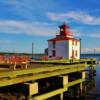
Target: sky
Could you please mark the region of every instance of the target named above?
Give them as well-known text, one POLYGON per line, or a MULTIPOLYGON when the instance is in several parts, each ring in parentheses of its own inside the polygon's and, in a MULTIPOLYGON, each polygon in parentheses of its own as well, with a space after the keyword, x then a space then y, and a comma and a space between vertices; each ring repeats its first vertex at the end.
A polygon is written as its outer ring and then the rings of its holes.
POLYGON ((70 26, 73 33, 76 38, 81 38, 82 47, 82 51, 83 53, 96 52, 100 52, 100 4, 100 0, 0 0, 0 52, 20 52, 31 53, 31 49, 32 41, 34 44, 34 53, 43 53, 45 48, 47 48, 48 44, 47 40, 53 38, 59 31, 59 30, 58 26, 64 23, 64 22, 70 26))

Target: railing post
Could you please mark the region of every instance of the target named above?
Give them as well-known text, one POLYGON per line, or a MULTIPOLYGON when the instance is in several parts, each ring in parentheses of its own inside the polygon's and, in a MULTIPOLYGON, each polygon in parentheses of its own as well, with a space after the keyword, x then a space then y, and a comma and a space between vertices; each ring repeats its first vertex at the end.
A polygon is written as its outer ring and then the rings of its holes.
POLYGON ((60 96, 60 100, 63 100, 63 93, 61 93, 60 96))
POLYGON ((83 87, 82 81, 80 84, 80 95, 82 95, 83 87))

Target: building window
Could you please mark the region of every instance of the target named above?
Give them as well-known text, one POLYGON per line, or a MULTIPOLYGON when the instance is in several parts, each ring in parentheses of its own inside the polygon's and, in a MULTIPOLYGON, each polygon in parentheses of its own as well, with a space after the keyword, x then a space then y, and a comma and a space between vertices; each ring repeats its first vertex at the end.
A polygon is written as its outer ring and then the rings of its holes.
POLYGON ((72 41, 72 45, 74 45, 74 41, 72 41))
POLYGON ((56 51, 54 50, 53 49, 52 54, 53 57, 56 56, 56 51))
POLYGON ((54 42, 53 40, 53 48, 55 48, 56 44, 55 40, 54 42))

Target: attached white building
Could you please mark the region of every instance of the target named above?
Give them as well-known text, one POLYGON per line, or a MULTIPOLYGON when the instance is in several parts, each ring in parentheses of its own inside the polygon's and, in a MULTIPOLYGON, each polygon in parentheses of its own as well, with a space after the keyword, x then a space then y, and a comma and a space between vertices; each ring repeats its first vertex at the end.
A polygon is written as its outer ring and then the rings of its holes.
POLYGON ((74 59, 80 59, 80 40, 74 38, 72 32, 69 31, 69 26, 68 26, 65 24, 62 25, 58 28, 60 28, 60 32, 58 36, 57 34, 56 37, 49 40, 48 41, 48 57, 51 59, 63 58, 74 59))

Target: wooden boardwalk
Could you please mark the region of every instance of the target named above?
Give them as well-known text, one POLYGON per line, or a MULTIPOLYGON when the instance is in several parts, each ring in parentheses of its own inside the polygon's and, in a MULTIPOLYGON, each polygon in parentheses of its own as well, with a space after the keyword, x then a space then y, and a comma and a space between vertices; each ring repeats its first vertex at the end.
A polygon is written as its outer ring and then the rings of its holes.
MULTIPOLYGON (((26 68, 16 68, 16 70, 11 69, 7 68, 3 68, 1 65, 0 74, 0 88, 7 87, 5 86, 10 86, 16 84, 22 83, 24 85, 28 85, 29 87, 28 91, 30 91, 30 92, 29 96, 27 100, 44 100, 53 96, 58 95, 60 94, 61 100, 63 100, 63 93, 68 90, 69 87, 79 84, 80 90, 82 89, 82 82, 86 81, 85 80, 85 74, 84 70, 85 70, 87 66, 87 62, 91 63, 92 62, 94 61, 95 63, 95 59, 84 59, 80 61, 67 62, 66 60, 62 60, 41 61, 31 61, 28 67, 26 68), (47 92, 43 94, 40 94, 38 91, 38 84, 40 84, 42 83, 38 81, 41 80, 45 83, 44 79, 48 79, 51 81, 48 83, 52 85, 51 79, 52 77, 55 78, 60 79, 56 81, 60 84, 62 84, 63 85, 58 88, 54 89, 51 91, 47 92), (71 76, 68 74, 74 74, 73 75, 74 77, 74 79, 71 79, 71 76), (78 75, 81 76, 77 78, 77 74, 78 75), (34 92, 33 90, 35 90, 35 93, 34 92), (34 93, 32 94, 31 94, 31 92, 34 93), (34 94, 38 94, 36 95, 35 96, 34 94), (61 80, 63 81, 60 81, 61 80)), ((4 66, 6 65, 5 63, 4 66)))
POLYGON ((34 67, 34 65, 33 63, 33 68, 24 69, 18 70, 12 71, 14 70, 4 71, 0 72, 0 87, 3 87, 4 86, 16 84, 29 81, 40 79, 54 76, 66 74, 70 73, 84 70, 86 68, 86 64, 82 64, 70 65, 58 65, 60 66, 56 65, 51 65, 47 66, 43 65, 42 67, 34 67))
POLYGON ((41 61, 31 61, 29 66, 28 67, 23 69, 24 68, 20 69, 12 70, 8 68, 7 69, 2 67, 3 66, 7 66, 5 65, 9 66, 11 64, 3 64, 0 69, 0 87, 10 85, 19 83, 23 82, 27 82, 28 81, 40 79, 48 77, 52 77, 53 76, 66 74, 75 72, 85 70, 86 66, 87 66, 86 63, 87 62, 95 61, 95 59, 81 59, 81 63, 76 61, 75 61, 72 63, 71 64, 69 60, 69 62, 65 60, 57 60, 41 61), (23 76, 23 80, 22 78, 23 76))

